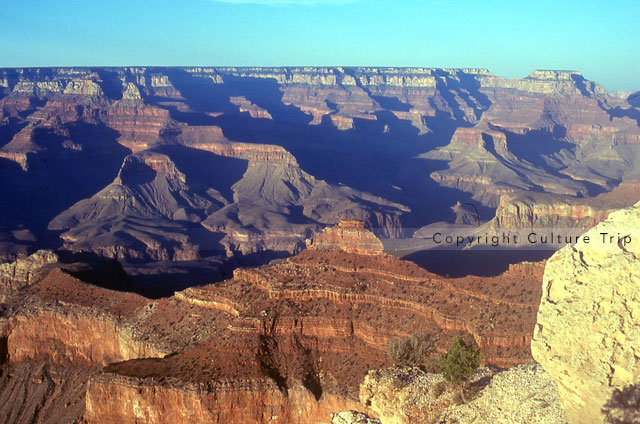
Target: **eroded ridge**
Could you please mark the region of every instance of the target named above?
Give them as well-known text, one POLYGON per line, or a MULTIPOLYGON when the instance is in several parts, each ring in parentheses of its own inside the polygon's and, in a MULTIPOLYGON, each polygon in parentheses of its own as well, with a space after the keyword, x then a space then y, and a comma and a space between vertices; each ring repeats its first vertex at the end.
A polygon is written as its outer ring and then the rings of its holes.
POLYGON ((414 264, 363 246, 377 246, 376 237, 360 222, 345 222, 317 237, 331 240, 329 244, 309 241, 313 248, 263 267, 236 270, 232 278, 217 284, 190 288, 165 299, 152 300, 127 292, 108 289, 101 282, 80 280, 76 265, 49 264, 50 270, 10 299, 14 307, 3 326, 8 348, 8 366, 44 361, 59 366, 95 370, 84 374, 83 417, 88 422, 162 422, 168 410, 175 422, 243 420, 247 422, 307 422, 328 417, 331 411, 363 408, 358 403, 358 388, 368 370, 390 365, 385 348, 389 340, 422 331, 440 337, 438 347, 442 353, 456 334, 465 333, 473 337, 482 350, 487 364, 507 366, 530 359, 529 345, 540 295, 541 263, 521 263, 495 278, 467 277, 458 279, 438 277, 414 264), (351 251, 354 246, 365 251, 358 254, 351 251))

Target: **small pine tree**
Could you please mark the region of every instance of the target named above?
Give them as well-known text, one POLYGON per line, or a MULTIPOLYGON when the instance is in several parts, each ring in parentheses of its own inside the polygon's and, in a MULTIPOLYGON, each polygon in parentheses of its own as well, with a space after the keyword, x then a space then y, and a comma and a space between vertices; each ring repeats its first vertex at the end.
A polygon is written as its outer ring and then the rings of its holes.
POLYGON ((440 357, 439 363, 440 371, 447 381, 451 382, 459 386, 462 400, 466 402, 464 395, 464 386, 468 379, 475 373, 481 362, 482 356, 479 350, 475 345, 466 343, 460 336, 456 336, 448 352, 440 357))

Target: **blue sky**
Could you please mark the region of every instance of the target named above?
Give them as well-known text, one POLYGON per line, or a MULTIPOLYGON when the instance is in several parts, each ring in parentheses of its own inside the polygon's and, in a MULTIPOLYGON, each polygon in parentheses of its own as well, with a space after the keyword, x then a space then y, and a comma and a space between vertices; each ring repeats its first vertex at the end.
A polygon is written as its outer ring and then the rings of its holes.
POLYGON ((0 67, 97 65, 234 65, 238 66, 335 65, 456 67, 484 67, 499 75, 524 78, 533 69, 575 69, 611 90, 640 90, 640 0, 577 1, 521 0, 394 0, 109 0, 59 1, 37 0, 3 0, 1 9, 0 44, 0 67))

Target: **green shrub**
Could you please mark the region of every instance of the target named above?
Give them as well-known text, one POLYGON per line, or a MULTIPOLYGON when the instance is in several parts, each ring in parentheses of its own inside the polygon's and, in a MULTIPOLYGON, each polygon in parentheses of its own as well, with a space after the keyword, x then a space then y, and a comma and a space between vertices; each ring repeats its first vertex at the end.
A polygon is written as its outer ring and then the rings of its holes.
POLYGON ((431 336, 426 333, 417 333, 408 338, 399 338, 389 341, 388 348, 388 353, 391 359, 396 366, 421 366, 426 364, 429 357, 434 351, 438 337, 431 336))

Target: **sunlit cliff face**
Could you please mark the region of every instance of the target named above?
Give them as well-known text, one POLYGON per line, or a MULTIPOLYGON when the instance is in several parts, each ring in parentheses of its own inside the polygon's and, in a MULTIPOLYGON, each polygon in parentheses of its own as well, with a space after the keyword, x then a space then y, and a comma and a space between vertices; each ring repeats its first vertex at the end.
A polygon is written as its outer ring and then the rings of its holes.
MULTIPOLYGON (((358 387, 368 370, 390 364, 385 348, 390 339, 425 330, 441 340, 437 350, 444 351, 455 334, 466 333, 483 349, 486 363, 504 366, 525 362, 530 356, 528 347, 534 319, 542 264, 518 264, 498 278, 475 277, 448 279, 434 275, 413 264, 382 253, 380 241, 360 222, 351 220, 327 229, 306 243, 311 247, 295 256, 267 266, 236 270, 232 279, 220 283, 184 290, 168 298, 154 301, 129 292, 110 290, 111 279, 90 284, 78 278, 88 269, 82 263, 64 264, 57 258, 43 267, 35 261, 17 263, 10 269, 43 270, 19 292, 9 291, 7 302, 12 308, 4 322, 8 367, 43 362, 52 367, 87 370, 78 381, 80 397, 86 404, 83 418, 91 422, 109 422, 114 417, 126 423, 141 419, 161 423, 163 406, 171 405, 178 423, 202 420, 225 421, 241 418, 249 422, 269 422, 275 415, 285 422, 308 422, 312 419, 322 419, 337 410, 358 408, 358 387), (460 309, 459 304, 470 304, 473 308, 460 309)), ((48 256, 42 251, 37 258, 48 256)))

